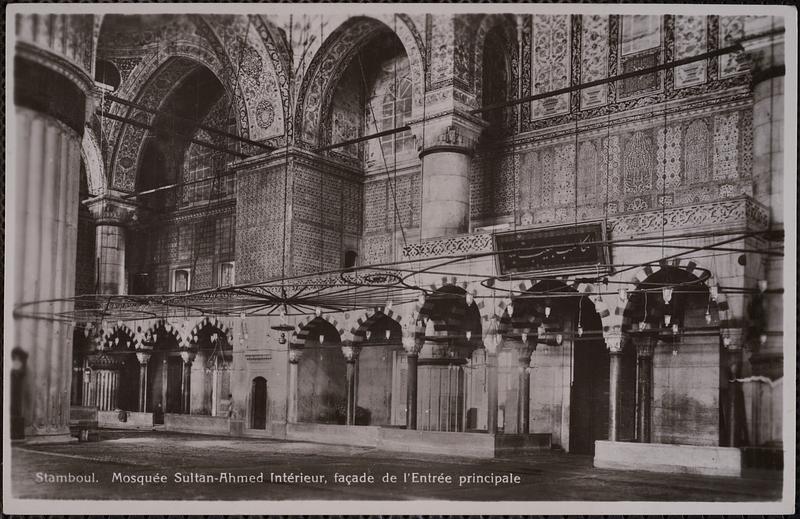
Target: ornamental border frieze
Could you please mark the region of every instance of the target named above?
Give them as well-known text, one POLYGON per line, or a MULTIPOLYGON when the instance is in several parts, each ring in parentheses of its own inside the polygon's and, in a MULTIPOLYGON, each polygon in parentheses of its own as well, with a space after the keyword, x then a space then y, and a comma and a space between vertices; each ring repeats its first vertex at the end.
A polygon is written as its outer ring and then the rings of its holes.
POLYGON ((626 214, 609 219, 609 231, 616 237, 660 233, 664 230, 691 229, 712 226, 725 226, 729 230, 740 229, 765 230, 769 224, 769 214, 767 208, 749 197, 739 197, 741 198, 706 203, 626 214))
MULTIPOLYGON (((158 220, 147 222, 151 224, 161 225, 165 224, 182 223, 193 220, 213 216, 219 216, 236 215, 236 199, 232 198, 231 199, 221 202, 213 207, 209 208, 205 205, 188 209, 180 210, 166 216, 160 216, 158 220)), ((143 226, 147 226, 146 222, 143 226)))
POLYGON ((359 180, 363 178, 363 171, 353 165, 341 163, 340 162, 316 155, 296 154, 294 160, 296 165, 306 167, 325 174, 333 175, 346 180, 359 180))
MULTIPOLYGON (((663 230, 695 229, 699 227, 722 226, 731 229, 765 230, 769 224, 769 213, 766 207, 748 196, 733 199, 626 214, 608 219, 608 229, 615 237, 661 233, 664 224, 663 230)), ((423 259, 474 253, 489 252, 493 250, 492 235, 484 233, 464 235, 441 239, 435 239, 405 245, 401 251, 404 259, 423 259)), ((539 225, 517 227, 517 229, 536 229, 539 225)))
MULTIPOLYGON (((658 111, 639 113, 622 118, 612 119, 610 126, 607 121, 601 120, 594 121, 590 124, 579 125, 578 130, 583 140, 598 136, 619 135, 633 131, 656 127, 663 127, 663 119, 665 108, 658 111)), ((706 100, 702 102, 681 107, 677 110, 666 108, 668 124, 673 124, 712 114, 734 111, 753 107, 753 100, 749 95, 744 94, 729 98, 706 100)), ((504 148, 509 152, 514 151, 518 152, 542 147, 567 141, 574 141, 575 128, 574 124, 564 124, 559 129, 545 133, 532 133, 526 132, 513 137, 511 142, 503 143, 504 148)))
POLYGON ((402 251, 402 256, 407 259, 418 258, 427 258, 452 255, 483 252, 489 252, 493 250, 492 238, 492 234, 470 234, 450 238, 429 240, 418 243, 413 243, 403 246, 402 251))

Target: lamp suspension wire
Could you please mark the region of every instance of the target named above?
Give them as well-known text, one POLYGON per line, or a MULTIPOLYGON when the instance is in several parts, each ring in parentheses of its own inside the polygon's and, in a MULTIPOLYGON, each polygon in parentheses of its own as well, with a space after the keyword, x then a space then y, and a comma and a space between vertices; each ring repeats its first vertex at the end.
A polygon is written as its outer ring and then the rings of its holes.
MULTIPOLYGON (((187 289, 191 289, 192 278, 196 278, 196 269, 199 256, 200 243, 202 240, 198 238, 197 233, 198 229, 204 229, 207 234, 211 219, 212 214, 211 207, 215 199, 215 192, 219 187, 221 168, 216 168, 212 157, 212 168, 213 176, 204 213, 199 226, 195 225, 193 229, 194 233, 193 255, 194 255, 187 285, 187 289)), ((244 55, 247 47, 247 40, 250 30, 252 22, 252 18, 248 14, 246 28, 239 45, 239 52, 234 80, 230 91, 231 98, 227 108, 227 112, 225 118, 225 125, 229 122, 233 116, 233 109, 237 99, 237 90, 241 91, 240 79, 244 55)), ((196 111, 199 107, 199 100, 200 90, 198 86, 197 91, 198 100, 195 106, 196 111)), ((214 277, 212 272, 212 284, 214 277)))

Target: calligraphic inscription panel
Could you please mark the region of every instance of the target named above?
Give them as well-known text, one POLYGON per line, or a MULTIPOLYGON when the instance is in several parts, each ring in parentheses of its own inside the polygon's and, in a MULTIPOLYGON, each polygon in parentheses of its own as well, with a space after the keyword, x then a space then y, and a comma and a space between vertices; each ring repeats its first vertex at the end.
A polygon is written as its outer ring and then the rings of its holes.
POLYGON ((501 275, 511 275, 535 272, 572 270, 577 268, 606 264, 607 254, 603 243, 605 234, 602 223, 594 223, 535 230, 525 230, 495 235, 495 249, 498 253, 498 265, 501 275))

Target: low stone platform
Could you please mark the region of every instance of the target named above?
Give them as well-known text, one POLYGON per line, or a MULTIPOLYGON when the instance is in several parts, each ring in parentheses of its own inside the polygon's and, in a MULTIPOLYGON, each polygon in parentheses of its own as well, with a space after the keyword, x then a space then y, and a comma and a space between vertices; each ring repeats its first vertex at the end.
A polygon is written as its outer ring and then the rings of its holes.
POLYGON ((742 455, 740 449, 729 447, 677 445, 666 444, 623 442, 595 441, 594 467, 601 468, 635 470, 668 473, 681 473, 720 476, 734 476, 738 477, 742 475, 742 455))
POLYGON ((133 412, 126 411, 122 414, 118 411, 97 411, 98 426, 102 428, 125 429, 152 429, 154 425, 153 417, 153 413, 133 412))
POLYGON ((509 434, 492 434, 477 432, 447 432, 408 430, 396 428, 381 428, 377 449, 389 451, 437 454, 483 458, 504 457, 551 449, 551 434, 531 434, 527 435, 509 434))
POLYGON ((327 424, 270 422, 265 429, 247 429, 243 423, 221 417, 194 415, 166 414, 165 419, 165 431, 174 432, 308 442, 323 444, 374 448, 385 451, 448 455, 481 458, 511 457, 551 449, 551 434, 499 434, 491 435, 485 432, 450 432, 409 430, 399 427, 367 426, 354 426, 327 424))

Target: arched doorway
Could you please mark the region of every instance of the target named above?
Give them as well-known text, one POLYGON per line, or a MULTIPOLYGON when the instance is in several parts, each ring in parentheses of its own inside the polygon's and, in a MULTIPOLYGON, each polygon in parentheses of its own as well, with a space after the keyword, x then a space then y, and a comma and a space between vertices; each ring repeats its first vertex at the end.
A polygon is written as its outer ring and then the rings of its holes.
POLYGON ((467 292, 457 285, 444 285, 428 296, 419 313, 420 318, 426 321, 425 342, 418 356, 417 391, 417 429, 434 431, 461 432, 468 427, 467 417, 478 413, 472 406, 477 404, 469 399, 466 391, 469 386, 469 366, 475 350, 481 346, 481 315, 474 301, 467 302, 467 292))
POLYGON ((404 361, 404 351, 402 347, 402 331, 399 323, 381 312, 376 312, 361 327, 365 339, 361 343, 361 351, 358 358, 356 376, 356 403, 355 425, 374 425, 405 424, 405 387, 399 388, 404 378, 401 374, 404 361))
MULTIPOLYGON (((720 369, 724 351, 719 338, 717 305, 710 297, 709 290, 704 281, 692 272, 672 266, 664 266, 640 283, 628 299, 624 314, 631 349, 637 360, 636 377, 627 382, 623 381, 623 387, 632 388, 636 395, 636 406, 630 410, 623 410, 629 421, 634 421, 635 441, 691 445, 719 445, 725 438, 727 406, 720 404, 729 401, 727 369, 720 369)), ((740 396, 734 395, 739 409, 742 404, 740 396)))
POLYGON ((179 356, 179 344, 176 330, 170 325, 168 329, 164 321, 159 321, 149 332, 153 345, 153 354, 147 366, 148 372, 148 390, 150 396, 147 400, 146 411, 153 413, 154 424, 164 424, 164 413, 179 413, 181 409, 181 389, 182 361, 179 356))
POLYGON ((298 337, 304 340, 304 352, 298 364, 297 403, 297 421, 308 423, 344 424, 346 420, 346 408, 347 396, 345 384, 346 380, 346 363, 341 350, 341 338, 336 328, 322 317, 316 317, 300 329, 298 337))
POLYGON ((253 379, 251 385, 251 423, 250 425, 252 429, 266 429, 268 411, 267 382, 265 378, 259 376, 253 379))

